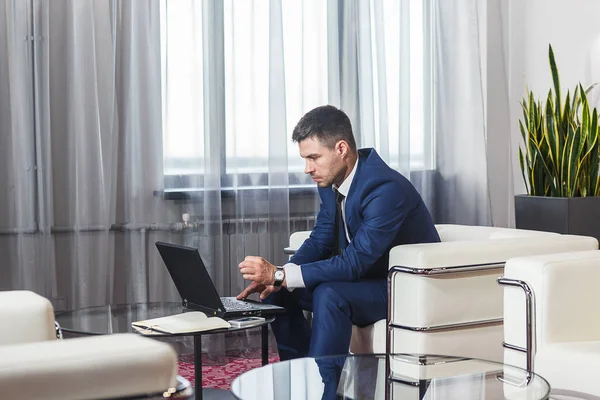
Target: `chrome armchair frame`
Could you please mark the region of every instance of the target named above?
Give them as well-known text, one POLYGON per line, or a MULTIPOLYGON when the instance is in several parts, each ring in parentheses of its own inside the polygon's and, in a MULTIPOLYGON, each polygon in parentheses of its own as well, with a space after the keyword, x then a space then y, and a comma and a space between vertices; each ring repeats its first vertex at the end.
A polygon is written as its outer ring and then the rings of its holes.
MULTIPOLYGON (((391 294, 393 289, 393 281, 397 273, 424 276, 431 276, 451 274, 477 272, 490 270, 503 269, 505 265, 505 261, 498 263, 488 263, 446 267, 426 268, 418 268, 403 266, 394 266, 389 269, 387 277, 388 290, 388 294, 391 294)), ((392 323, 393 309, 393 302, 388 300, 388 310, 386 320, 386 353, 391 354, 393 349, 392 334, 392 329, 400 329, 421 332, 440 332, 468 328, 473 328, 499 325, 503 323, 503 318, 490 319, 479 321, 472 321, 460 323, 420 327, 411 327, 392 323)), ((392 379, 391 368, 389 358, 386 358, 385 375, 388 379, 392 379)), ((390 387, 386 384, 386 400, 390 395, 390 387)))
MULTIPOLYGON (((387 275, 388 293, 392 293, 394 279, 397 273, 403 273, 412 275, 427 276, 475 272, 503 269, 506 262, 497 262, 446 267, 426 268, 417 268, 397 265, 390 268, 387 275)), ((419 327, 406 326, 392 323, 393 307, 393 302, 389 301, 386 320, 386 354, 391 354, 393 349, 392 334, 392 329, 400 329, 418 332, 440 332, 468 328, 476 328, 499 325, 503 324, 503 318, 499 318, 477 321, 472 321, 460 323, 419 327)), ((526 282, 500 277, 496 280, 500 285, 521 287, 526 295, 527 347, 523 348, 503 342, 503 347, 527 353, 527 371, 533 371, 533 326, 534 304, 533 292, 526 282)), ((392 380, 390 360, 386 356, 385 376, 392 380)), ((283 250, 286 255, 294 255, 297 250, 287 247, 283 250)), ((386 385, 385 393, 386 399, 390 396, 390 386, 386 385)))
POLYGON ((535 301, 534 294, 530 286, 525 281, 514 279, 506 278, 502 276, 497 279, 499 285, 506 286, 518 287, 522 289, 525 295, 526 305, 526 346, 525 348, 504 342, 502 347, 521 352, 526 353, 526 369, 529 371, 533 371, 534 364, 535 346, 533 342, 533 326, 535 314, 535 301))

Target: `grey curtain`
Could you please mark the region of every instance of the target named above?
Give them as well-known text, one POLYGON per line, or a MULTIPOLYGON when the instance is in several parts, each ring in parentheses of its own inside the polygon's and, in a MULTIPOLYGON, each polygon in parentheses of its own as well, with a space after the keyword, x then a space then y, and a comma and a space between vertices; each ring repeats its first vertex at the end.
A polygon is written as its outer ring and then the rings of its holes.
POLYGON ((156 239, 171 240, 170 225, 180 219, 177 208, 152 194, 162 186, 162 161, 160 67, 159 4, 155 2, 85 1, 42 1, 4 0, 0 5, 0 68, 1 158, 5 164, 0 173, 2 193, 0 200, 0 251, 1 255, 0 286, 4 289, 28 288, 55 300, 55 307, 68 309, 112 303, 176 299, 175 293, 151 246, 156 239))
MULTIPOLYGON (((488 171, 485 92, 486 86, 485 64, 486 60, 485 35, 486 18, 483 0, 435 0, 431 2, 433 33, 432 41, 434 66, 432 79, 436 82, 434 101, 434 118, 436 137, 436 158, 435 199, 436 221, 440 223, 458 223, 474 225, 490 225, 492 216, 488 178, 489 173, 497 174, 501 171, 488 171)), ((501 153, 502 149, 492 149, 501 153)), ((507 164, 502 174, 509 168, 507 164)))

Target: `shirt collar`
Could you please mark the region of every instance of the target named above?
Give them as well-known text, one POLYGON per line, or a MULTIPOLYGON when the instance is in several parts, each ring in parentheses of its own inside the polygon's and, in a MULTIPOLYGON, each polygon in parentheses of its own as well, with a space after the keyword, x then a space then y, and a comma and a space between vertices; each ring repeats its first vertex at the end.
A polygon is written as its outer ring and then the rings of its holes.
POLYGON ((357 169, 358 161, 358 156, 357 158, 354 165, 352 170, 348 176, 339 187, 334 186, 333 184, 333 188, 338 190, 338 192, 342 194, 346 198, 348 194, 354 177, 357 169))

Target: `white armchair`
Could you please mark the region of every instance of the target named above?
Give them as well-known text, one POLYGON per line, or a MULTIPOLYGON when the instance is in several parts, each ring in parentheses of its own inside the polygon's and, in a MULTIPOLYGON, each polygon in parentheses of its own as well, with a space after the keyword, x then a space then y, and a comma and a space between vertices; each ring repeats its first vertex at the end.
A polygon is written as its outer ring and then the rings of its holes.
POLYGON ((555 394, 564 394, 568 391, 600 396, 600 382, 597 378, 600 374, 600 320, 597 315, 600 304, 600 291, 597 286, 600 281, 600 251, 586 251, 530 257, 515 258, 507 261, 503 277, 498 280, 504 287, 504 318, 505 362, 532 370, 548 380, 555 394))
POLYGON ((170 345, 134 334, 122 334, 58 340, 54 322, 54 313, 51 303, 43 297, 28 291, 0 291, 0 320, 4 323, 0 336, 0 398, 41 399, 107 399, 157 395, 162 398, 176 392, 177 380, 177 355, 170 345))
MULTIPOLYGON (((382 320, 368 327, 353 327, 350 351, 354 353, 410 353, 456 355, 502 361, 503 317, 503 294, 495 279, 503 274, 504 263, 511 257, 571 251, 598 249, 598 241, 594 238, 543 232, 491 227, 452 225, 436 225, 442 243, 432 243, 395 246, 390 253, 390 304, 388 322, 382 320), (385 329, 387 324, 394 329, 385 329), (385 337, 389 330, 390 338, 385 337)), ((306 231, 293 233, 290 238, 290 245, 286 252, 291 255, 311 233, 306 231)))

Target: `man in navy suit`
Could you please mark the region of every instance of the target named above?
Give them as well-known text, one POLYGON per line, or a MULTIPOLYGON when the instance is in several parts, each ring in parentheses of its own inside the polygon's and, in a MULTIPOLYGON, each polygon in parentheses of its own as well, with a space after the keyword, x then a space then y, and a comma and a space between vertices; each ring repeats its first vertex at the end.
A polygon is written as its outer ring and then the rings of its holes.
MULTIPOLYGON (((306 161, 305 173, 310 175, 317 184, 321 203, 316 223, 309 237, 285 266, 278 268, 262 258, 249 256, 238 265, 243 277, 253 282, 237 297, 242 298, 259 291, 264 301, 286 307, 287 313, 277 317, 272 327, 276 339, 281 360, 309 356, 313 357, 348 354, 352 325, 366 326, 386 318, 388 297, 386 281, 390 248, 398 245, 440 241, 429 212, 417 191, 407 179, 384 162, 374 149, 357 149, 350 121, 344 112, 332 106, 322 106, 312 110, 301 118, 294 130, 292 138, 299 146, 300 154, 306 161), (313 311, 312 328, 304 317, 302 310, 313 311)), ((335 391, 341 370, 334 365, 319 364, 325 386, 324 398, 335 398, 335 391)))

